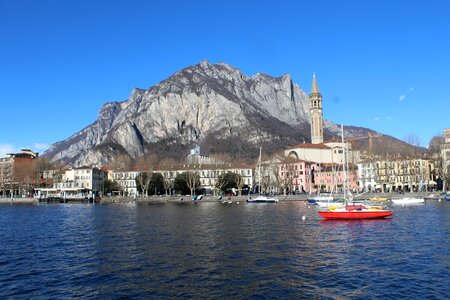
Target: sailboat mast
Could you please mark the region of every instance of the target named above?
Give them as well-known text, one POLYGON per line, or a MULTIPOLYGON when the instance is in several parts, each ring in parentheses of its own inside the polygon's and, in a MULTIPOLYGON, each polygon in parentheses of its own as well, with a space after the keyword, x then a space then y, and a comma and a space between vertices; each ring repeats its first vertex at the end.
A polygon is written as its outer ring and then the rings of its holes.
POLYGON ((259 176, 258 180, 259 184, 258 188, 259 188, 258 194, 261 195, 261 159, 262 151, 262 147, 260 147, 259 160, 258 165, 259 163, 258 170, 258 178, 259 176))
POLYGON ((343 155, 343 163, 344 181, 344 199, 346 199, 347 195, 347 182, 346 165, 346 153, 344 145, 344 137, 343 124, 341 124, 342 145, 343 155))

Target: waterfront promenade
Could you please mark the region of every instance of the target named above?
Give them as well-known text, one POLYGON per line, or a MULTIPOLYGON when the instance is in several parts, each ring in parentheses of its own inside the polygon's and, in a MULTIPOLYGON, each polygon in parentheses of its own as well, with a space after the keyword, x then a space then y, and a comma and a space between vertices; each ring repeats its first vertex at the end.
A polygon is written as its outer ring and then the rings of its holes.
MULTIPOLYGON (((135 197, 114 196, 112 197, 104 197, 95 202, 101 204, 126 203, 136 202, 137 203, 187 203, 210 202, 245 202, 248 197, 247 195, 243 196, 211 196, 213 195, 203 196, 202 200, 192 201, 191 195, 183 195, 167 196, 163 195, 161 196, 135 197)), ((424 197, 427 199, 437 199, 444 197, 440 196, 440 192, 419 192, 417 193, 407 193, 403 194, 393 193, 366 193, 359 196, 355 195, 354 194, 355 200, 364 200, 376 197, 381 198, 387 198, 387 199, 407 197, 424 197)), ((46 203, 37 199, 17 197, 13 198, 0 198, 0 204, 23 204, 46 203)), ((314 194, 300 194, 298 195, 280 195, 276 196, 280 202, 287 201, 305 201, 309 198, 314 197, 314 194)), ((80 203, 80 200, 70 200, 66 203, 80 203)), ((336 197, 342 197, 342 195, 337 194, 336 197)), ((51 203, 57 202, 56 200, 51 203)), ((88 203, 87 199, 85 202, 88 203)))

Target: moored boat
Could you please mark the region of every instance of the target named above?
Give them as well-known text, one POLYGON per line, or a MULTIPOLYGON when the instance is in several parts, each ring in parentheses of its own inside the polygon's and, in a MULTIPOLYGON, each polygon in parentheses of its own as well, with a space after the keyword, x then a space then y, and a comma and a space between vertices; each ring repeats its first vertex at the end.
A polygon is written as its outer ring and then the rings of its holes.
POLYGON ((420 197, 405 197, 403 198, 391 199, 392 203, 397 205, 412 204, 420 204, 425 203, 425 199, 420 197))
POLYGON ((388 198, 382 197, 374 197, 369 199, 370 201, 379 202, 388 201, 388 198))
POLYGON ((277 198, 273 197, 261 196, 259 196, 255 198, 248 197, 247 202, 254 203, 277 203, 280 201, 277 198))
POLYGON ((380 207, 372 207, 359 204, 357 205, 346 205, 345 207, 325 210, 318 212, 320 216, 326 219, 372 219, 383 218, 393 215, 392 211, 384 209, 380 207))
MULTIPOLYGON (((345 205, 341 207, 329 207, 325 209, 318 212, 320 216, 326 219, 367 219, 379 219, 387 217, 393 215, 392 211, 383 208, 379 206, 367 206, 360 203, 354 203, 349 205, 347 198, 349 195, 351 200, 352 197, 347 188, 347 178, 345 168, 346 156, 344 150, 344 162, 343 166, 344 172, 344 199, 345 205)), ((342 133, 342 144, 344 144, 343 127, 342 125, 341 129, 342 133)))
POLYGON ((317 204, 321 207, 341 207, 345 205, 345 199, 339 198, 335 198, 337 199, 319 200, 318 199, 317 204))
POLYGON ((321 195, 313 197, 307 199, 308 203, 312 205, 319 205, 319 203, 321 203, 333 201, 333 197, 331 196, 319 196, 321 195))

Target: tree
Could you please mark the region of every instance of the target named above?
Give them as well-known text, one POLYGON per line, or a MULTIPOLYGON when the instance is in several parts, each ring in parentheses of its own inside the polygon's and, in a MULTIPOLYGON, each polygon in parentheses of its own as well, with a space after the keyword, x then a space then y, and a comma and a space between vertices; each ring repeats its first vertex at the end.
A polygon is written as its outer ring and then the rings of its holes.
POLYGON ((236 173, 232 172, 229 172, 219 175, 216 183, 216 187, 222 191, 222 193, 228 193, 233 189, 239 189, 238 183, 242 180, 240 175, 236 173))
POLYGON ((11 183, 12 185, 12 177, 13 175, 12 164, 6 163, 4 164, 0 164, 0 188, 2 192, 3 197, 7 196, 7 190, 11 189, 12 188, 11 183))
POLYGON ((280 176, 280 164, 273 164, 271 167, 272 170, 271 171, 274 176, 274 183, 276 187, 277 190, 282 189, 283 189, 283 185, 282 181, 283 181, 280 176))
POLYGON ((238 195, 241 196, 242 194, 242 189, 244 185, 244 181, 241 175, 237 173, 236 174, 235 172, 236 176, 234 176, 234 183, 235 183, 238 190, 238 195))
POLYGON ((153 195, 162 194, 164 191, 164 179, 162 174, 160 173, 153 173, 149 184, 149 188, 150 194, 155 194, 153 195))
POLYGON ((177 193, 184 195, 188 194, 190 191, 189 187, 187 186, 186 173, 187 172, 184 172, 177 175, 174 180, 174 188, 177 193))
POLYGON ((43 183, 45 186, 44 176, 44 172, 49 169, 51 165, 48 159, 43 157, 39 157, 35 159, 34 168, 34 172, 36 180, 36 185, 41 186, 43 183))
POLYGON ((112 193, 114 191, 118 191, 122 190, 121 186, 119 185, 117 181, 113 181, 108 179, 105 179, 103 183, 103 193, 106 194, 112 193))
POLYGON ((409 147, 407 151, 408 151, 407 154, 409 157, 416 156, 419 154, 419 150, 420 144, 421 144, 420 139, 417 135, 413 134, 409 134, 408 136, 403 139, 403 141, 414 147, 409 147))
POLYGON ((191 196, 193 196, 195 191, 195 190, 199 188, 201 184, 200 183, 200 177, 198 173, 199 172, 194 172, 188 171, 190 172, 186 172, 186 183, 188 187, 190 190, 191 196))
POLYGON ((153 173, 151 169, 148 170, 144 172, 142 172, 137 175, 135 179, 136 183, 136 185, 139 191, 142 191, 142 195, 145 197, 149 196, 148 195, 148 192, 153 175, 153 173))
POLYGON ((216 192, 223 193, 223 187, 228 183, 224 178, 223 176, 224 174, 219 175, 219 171, 218 170, 214 170, 214 183, 215 181, 214 188, 214 195, 216 195, 216 192))
MULTIPOLYGON (((284 175, 281 179, 281 181, 279 178, 278 182, 280 182, 281 187, 285 195, 288 193, 291 187, 292 181, 292 171, 289 169, 293 166, 290 164, 284 164, 283 167, 284 167, 283 171, 284 175)), ((278 174, 278 172, 275 173, 278 174)))
POLYGON ((171 193, 171 189, 175 188, 174 187, 174 181, 167 178, 164 178, 163 181, 164 188, 166 193, 166 195, 170 195, 171 193))

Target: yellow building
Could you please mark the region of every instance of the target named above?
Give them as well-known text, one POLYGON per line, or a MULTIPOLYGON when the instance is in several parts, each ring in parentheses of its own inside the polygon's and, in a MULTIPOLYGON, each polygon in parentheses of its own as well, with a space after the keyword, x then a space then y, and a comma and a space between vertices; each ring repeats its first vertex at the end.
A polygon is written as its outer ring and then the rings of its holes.
POLYGON ((418 157, 416 158, 385 158, 368 161, 363 161, 358 164, 358 178, 360 190, 369 191, 380 191, 384 192, 395 191, 423 191, 433 187, 436 183, 432 180, 431 175, 434 169, 434 165, 432 160, 426 157, 418 157))

